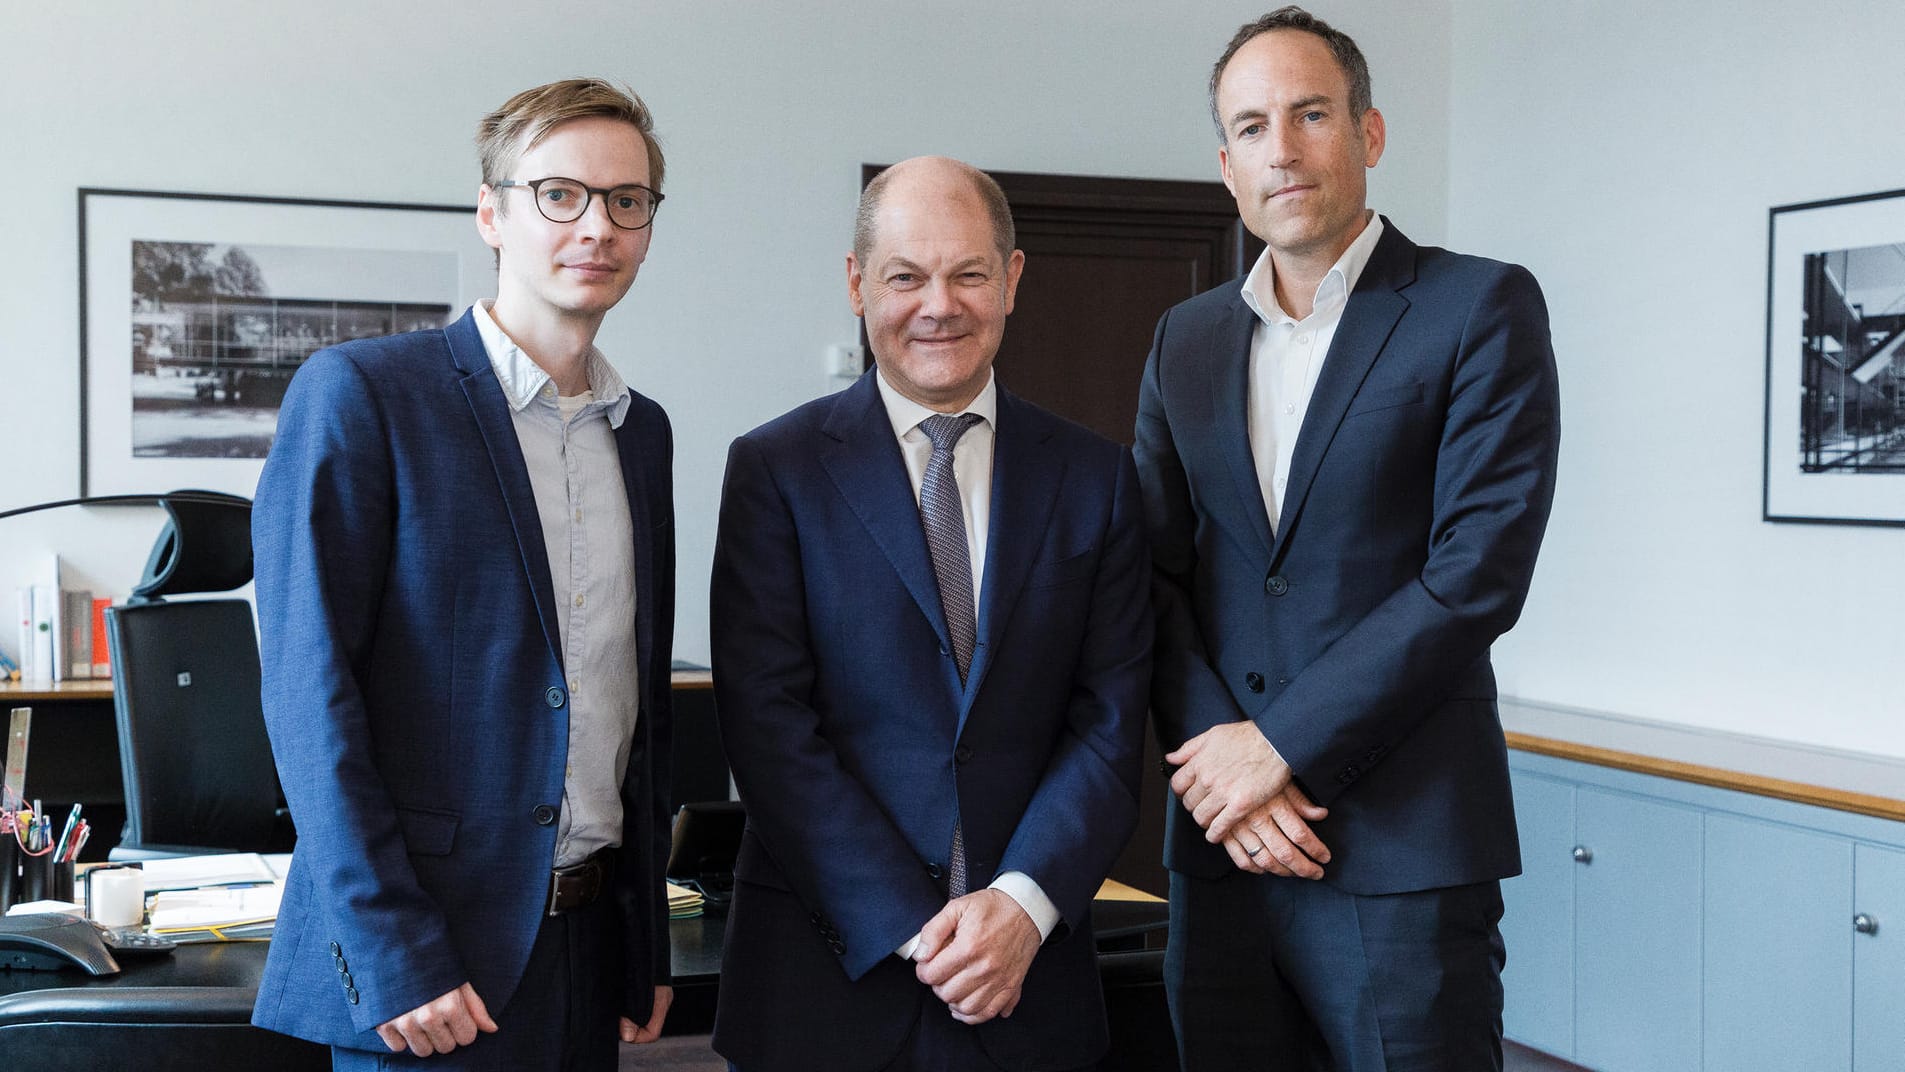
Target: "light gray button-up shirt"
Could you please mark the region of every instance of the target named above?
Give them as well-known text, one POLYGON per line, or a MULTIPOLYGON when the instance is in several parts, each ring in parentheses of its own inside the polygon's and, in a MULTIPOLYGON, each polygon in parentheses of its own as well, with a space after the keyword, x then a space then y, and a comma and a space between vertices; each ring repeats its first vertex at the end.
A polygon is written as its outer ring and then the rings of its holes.
MULTIPOLYGON (((569 702, 562 709, 525 712, 524 717, 567 717, 568 735, 563 797, 553 864, 559 868, 581 862, 596 850, 622 842, 623 810, 620 793, 639 711, 634 544, 630 512, 615 435, 631 404, 628 387, 599 350, 592 350, 587 365, 590 392, 574 398, 559 398, 553 380, 499 328, 481 301, 473 307, 474 319, 511 411, 542 527, 556 607, 569 702)), ((525 621, 519 627, 536 630, 538 622, 525 621)))

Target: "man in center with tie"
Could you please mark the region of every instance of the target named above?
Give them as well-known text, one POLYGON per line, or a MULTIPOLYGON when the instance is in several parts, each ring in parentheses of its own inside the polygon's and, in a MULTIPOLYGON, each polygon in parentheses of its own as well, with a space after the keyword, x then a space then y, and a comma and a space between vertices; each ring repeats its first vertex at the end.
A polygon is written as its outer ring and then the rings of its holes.
POLYGON ((1023 266, 1004 193, 982 172, 953 160, 924 156, 888 168, 863 191, 847 273, 849 303, 864 322, 878 366, 842 393, 814 401, 736 440, 729 455, 712 581, 713 678, 724 744, 748 815, 726 941, 714 1046, 741 1072, 891 1070, 1068 1070, 1092 1066, 1108 1045, 1088 906, 1134 826, 1149 669, 1148 579, 1135 472, 1129 452, 998 387, 991 370, 1023 266))

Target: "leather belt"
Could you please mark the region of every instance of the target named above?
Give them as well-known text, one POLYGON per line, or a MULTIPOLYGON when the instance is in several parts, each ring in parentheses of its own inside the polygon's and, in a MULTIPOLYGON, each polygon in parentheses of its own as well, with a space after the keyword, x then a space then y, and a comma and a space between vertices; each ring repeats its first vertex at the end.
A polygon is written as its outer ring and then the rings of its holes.
POLYGON ((614 847, 605 847, 578 864, 552 870, 546 915, 552 917, 583 908, 593 903, 606 888, 612 875, 616 851, 614 847))

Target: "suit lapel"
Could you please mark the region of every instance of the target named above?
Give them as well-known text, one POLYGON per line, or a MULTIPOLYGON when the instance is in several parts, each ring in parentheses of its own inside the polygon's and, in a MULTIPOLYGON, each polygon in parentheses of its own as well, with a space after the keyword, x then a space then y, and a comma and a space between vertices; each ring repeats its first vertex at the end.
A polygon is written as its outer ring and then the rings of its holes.
MULTIPOLYGON (((950 650, 951 644, 916 500, 891 424, 871 370, 840 395, 821 430, 826 439, 820 455, 821 463, 841 494, 881 550, 932 627, 943 649, 950 650)), ((959 689, 956 667, 951 660, 944 660, 954 693, 959 689)))
POLYGON ((532 489, 509 407, 471 314, 467 313, 444 332, 457 368, 464 373, 461 385, 485 444, 516 536, 525 574, 535 598, 540 622, 551 653, 562 663, 561 647, 546 547, 532 489))
POLYGON ((1064 475, 1065 461, 1046 445, 1054 429, 1044 414, 1002 388, 998 389, 998 419, 994 431, 990 517, 973 663, 969 668, 960 716, 961 727, 1000 646, 999 639, 1025 584, 1031 564, 1040 551, 1064 475))
MULTIPOLYGON (((649 460, 642 456, 641 431, 638 426, 639 406, 631 405, 621 426, 614 431, 619 463, 624 483, 635 550, 634 557, 636 596, 637 667, 646 672, 653 643, 652 630, 654 619, 654 587, 652 546, 654 539, 654 520, 650 517, 648 488, 649 460)), ((646 688, 645 680, 639 686, 646 688)))
POLYGON ((1415 246, 1385 220, 1385 228, 1349 300, 1320 373, 1295 445, 1280 522, 1272 549, 1273 564, 1282 553, 1297 522, 1323 458, 1357 392, 1410 303, 1399 292, 1414 281, 1415 246))
POLYGON ((1209 365, 1213 441, 1223 453, 1235 485, 1237 500, 1253 532, 1258 536, 1267 557, 1272 545, 1272 536, 1249 436, 1249 371, 1251 344, 1258 319, 1239 294, 1232 300, 1225 315, 1213 322, 1205 351, 1214 356, 1209 365))

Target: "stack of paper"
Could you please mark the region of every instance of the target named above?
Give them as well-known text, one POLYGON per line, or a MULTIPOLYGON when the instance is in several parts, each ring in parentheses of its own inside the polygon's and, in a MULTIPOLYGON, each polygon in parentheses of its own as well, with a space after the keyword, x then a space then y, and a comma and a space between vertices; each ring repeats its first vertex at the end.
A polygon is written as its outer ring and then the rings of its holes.
POLYGON ((253 886, 232 886, 182 890, 163 890, 152 897, 147 926, 152 933, 180 942, 226 941, 269 937, 280 905, 283 887, 276 883, 253 886))
POLYGON ((668 899, 669 915, 671 919, 690 918, 700 915, 703 910, 703 897, 699 892, 669 883, 665 883, 668 899))

